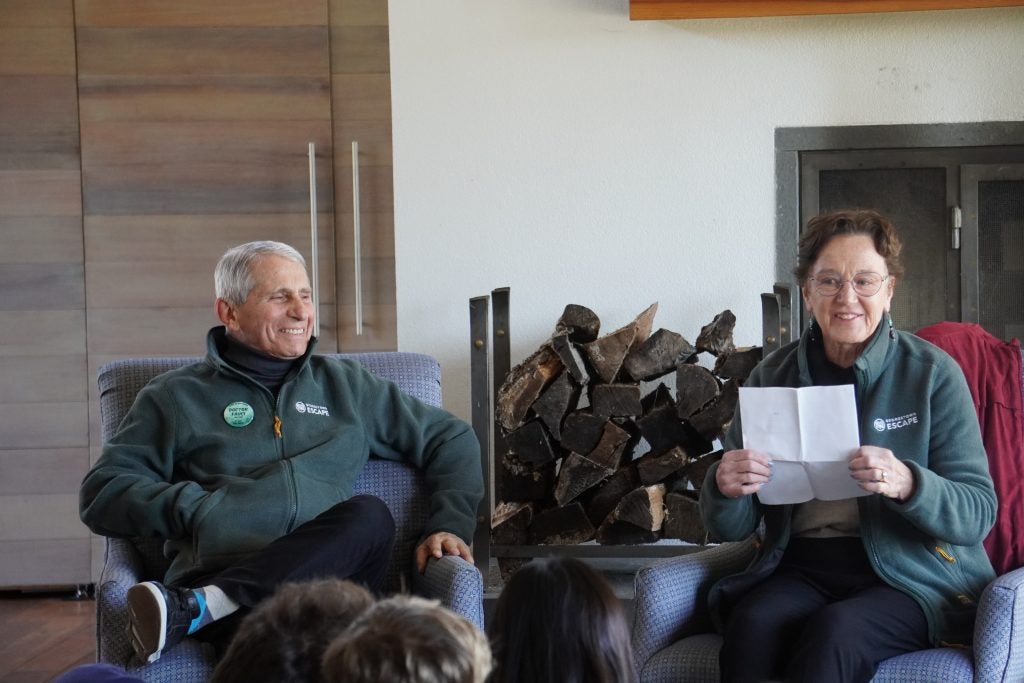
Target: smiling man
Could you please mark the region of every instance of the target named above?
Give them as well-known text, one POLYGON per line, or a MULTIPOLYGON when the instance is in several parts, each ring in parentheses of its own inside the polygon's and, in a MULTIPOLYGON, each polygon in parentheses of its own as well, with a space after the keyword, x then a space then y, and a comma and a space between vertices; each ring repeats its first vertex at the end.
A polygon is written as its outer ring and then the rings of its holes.
POLYGON ((379 498, 352 495, 354 484, 370 455, 407 462, 423 469, 431 495, 431 513, 425 539, 416 549, 417 568, 422 572, 429 558, 451 553, 473 561, 468 545, 483 490, 478 441, 468 425, 443 410, 418 401, 363 369, 357 362, 313 356, 315 311, 304 259, 294 248, 278 242, 252 242, 233 248, 222 256, 215 270, 216 312, 223 325, 209 331, 204 361, 161 375, 146 386, 81 486, 80 517, 95 533, 110 536, 162 538, 171 564, 163 582, 143 582, 129 589, 129 633, 140 660, 151 661, 190 633, 222 644, 239 615, 270 595, 282 582, 327 577, 355 580, 378 592, 391 555, 395 526, 389 510, 379 498), (225 627, 202 630, 215 622, 225 627))

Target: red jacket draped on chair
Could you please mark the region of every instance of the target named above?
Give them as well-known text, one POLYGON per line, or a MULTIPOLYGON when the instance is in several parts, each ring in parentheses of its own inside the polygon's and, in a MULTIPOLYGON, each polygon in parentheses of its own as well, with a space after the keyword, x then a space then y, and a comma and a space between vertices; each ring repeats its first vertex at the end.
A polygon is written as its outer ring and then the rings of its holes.
POLYGON ((1016 339, 1005 343, 975 323, 941 322, 921 329, 916 334, 943 349, 955 359, 963 370, 973 397, 999 503, 996 523, 984 543, 996 572, 1001 574, 1024 565, 1024 451, 1024 375, 1020 342, 1016 339))

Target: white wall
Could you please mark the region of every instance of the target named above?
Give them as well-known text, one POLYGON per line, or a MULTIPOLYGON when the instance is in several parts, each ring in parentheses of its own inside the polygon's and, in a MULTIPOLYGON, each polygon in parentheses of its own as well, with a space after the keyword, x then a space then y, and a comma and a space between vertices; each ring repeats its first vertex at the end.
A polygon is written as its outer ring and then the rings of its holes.
POLYGON ((1024 120, 1024 8, 817 17, 629 22, 627 0, 390 0, 399 346, 432 354, 442 361, 446 407, 465 418, 470 415, 468 298, 510 286, 513 363, 520 361, 548 336, 566 303, 586 304, 598 313, 607 332, 623 325, 653 301, 661 302, 655 326, 672 329, 693 342, 700 328, 726 307, 737 315, 736 344, 760 344, 760 294, 774 281, 774 133, 775 127, 1024 120))

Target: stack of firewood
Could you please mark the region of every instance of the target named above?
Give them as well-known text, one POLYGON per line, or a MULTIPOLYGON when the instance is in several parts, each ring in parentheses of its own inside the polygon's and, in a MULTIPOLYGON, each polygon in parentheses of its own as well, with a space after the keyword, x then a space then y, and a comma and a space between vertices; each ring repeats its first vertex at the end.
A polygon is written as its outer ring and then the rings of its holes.
POLYGON ((732 418, 740 385, 763 355, 761 347, 735 348, 732 337, 736 317, 727 309, 702 328, 694 344, 667 328, 651 333, 658 304, 653 304, 628 324, 601 337, 599 316, 584 306, 568 305, 551 335, 530 357, 512 369, 496 396, 496 418, 501 430, 500 448, 495 465, 496 507, 492 522, 492 543, 503 545, 574 544, 594 540, 601 544, 651 543, 666 537, 702 544, 707 537, 697 509, 697 495, 709 466, 722 456, 712 446, 732 418), (714 356, 713 371, 699 363, 701 352, 714 356), (649 448, 638 448, 642 439, 649 448))

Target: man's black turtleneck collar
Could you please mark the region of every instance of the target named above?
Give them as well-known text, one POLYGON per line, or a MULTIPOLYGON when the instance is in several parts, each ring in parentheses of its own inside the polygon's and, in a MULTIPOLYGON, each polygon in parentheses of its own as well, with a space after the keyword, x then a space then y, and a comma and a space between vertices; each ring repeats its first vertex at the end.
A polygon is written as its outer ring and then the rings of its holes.
POLYGON ((225 334, 221 354, 223 359, 233 367, 244 373, 267 388, 276 396, 288 373, 299 359, 283 359, 267 355, 235 340, 229 335, 225 334))

